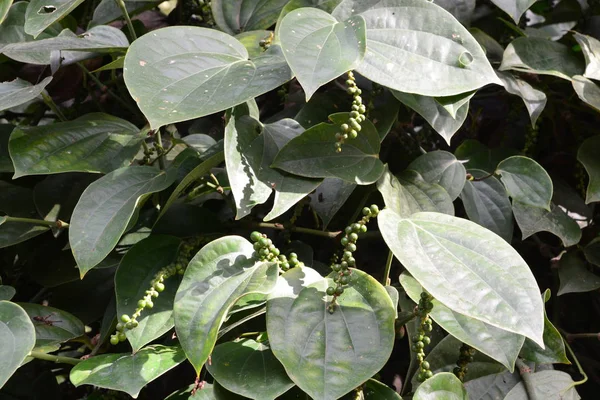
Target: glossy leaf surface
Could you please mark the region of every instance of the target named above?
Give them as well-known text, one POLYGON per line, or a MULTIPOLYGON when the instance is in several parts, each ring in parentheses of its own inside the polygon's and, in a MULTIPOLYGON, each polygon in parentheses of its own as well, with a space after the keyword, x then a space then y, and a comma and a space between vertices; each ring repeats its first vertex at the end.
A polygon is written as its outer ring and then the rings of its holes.
POLYGON ((535 126, 538 118, 546 106, 547 101, 547 97, 545 93, 532 87, 530 84, 523 80, 516 77, 512 74, 508 72, 502 72, 498 71, 496 72, 507 92, 521 97, 530 116, 532 126, 535 126))
MULTIPOLYGON (((172 236, 156 235, 151 236, 135 244, 125 255, 121 261, 115 276, 116 305, 118 318, 124 314, 131 316, 137 307, 137 302, 146 295, 145 291, 152 287, 151 282, 162 268, 166 267, 174 261, 178 252, 180 240, 172 236)), ((175 278, 165 281, 165 290, 154 300, 152 309, 145 309, 137 320, 139 324, 136 328, 125 331, 134 353, 140 350, 143 346, 162 335, 172 328, 174 324, 173 315, 173 306, 175 294, 177 290, 177 282, 175 278)))
POLYGON ((389 210, 383 210, 377 219, 384 239, 396 257, 419 283, 440 302, 454 311, 505 330, 526 336, 543 346, 543 307, 537 284, 530 269, 518 253, 500 237, 470 221, 438 213, 418 213, 409 218, 402 218, 389 210))
POLYGON ((511 16, 511 17, 518 25, 522 15, 538 0, 491 0, 494 4, 511 16))
POLYGON ((8 301, 12 299, 16 293, 16 290, 11 286, 5 285, 1 285, 0 283, 0 301, 8 301))
POLYGON ((55 308, 32 303, 18 303, 19 306, 25 310, 35 327, 36 347, 54 345, 82 336, 85 332, 83 323, 73 315, 65 311, 55 308))
POLYGON ((83 385, 92 385, 107 389, 117 390, 125 392, 134 398, 138 397, 140 391, 149 383, 181 363, 185 360, 185 355, 181 348, 177 346, 152 345, 145 348, 133 355, 128 353, 99 355, 91 357, 75 366, 70 373, 70 382, 77 387, 83 385))
POLYGON ((227 236, 216 240, 203 247, 189 263, 176 295, 174 308, 175 326, 178 338, 188 358, 198 373, 212 352, 216 342, 218 332, 230 308, 240 299, 249 294, 266 294, 274 287, 279 270, 275 263, 257 262, 252 256, 254 250, 251 243, 239 236, 227 236))
POLYGON ((105 258, 115 246, 125 231, 140 199, 145 195, 166 189, 173 182, 174 176, 154 168, 146 166, 133 166, 119 169, 107 174, 90 185, 83 193, 73 212, 69 232, 70 245, 82 277, 105 258))
POLYGON ((3 344, 0 347, 0 357, 3 361, 0 364, 0 388, 5 384, 10 377, 19 367, 33 348, 35 344, 35 330, 30 318, 24 310, 14 303, 6 301, 0 301, 0 340, 3 344))
POLYGON ((25 25, 25 32, 35 37, 55 22, 58 21, 67 15, 85 0, 53 0, 49 5, 47 0, 33 0, 29 2, 27 9, 25 25))
POLYGON ((136 126, 127 121, 106 114, 92 113, 70 122, 63 122, 35 127, 19 127, 13 131, 9 144, 9 148, 15 168, 14 178, 28 175, 47 174, 52 174, 64 172, 94 172, 107 173, 119 168, 127 166, 137 153, 145 136, 136 126))
POLYGON ((531 158, 520 156, 514 156, 506 159, 499 163, 496 171, 501 177, 501 181, 505 186, 508 193, 513 200, 524 204, 549 210, 553 192, 553 185, 550 177, 543 167, 531 158))
POLYGON ((452 373, 445 372, 437 374, 420 385, 413 397, 414 400, 431 400, 443 398, 449 400, 468 400, 469 398, 465 389, 461 381, 452 373))
POLYGON ((270 27, 276 22, 281 10, 286 4, 288 0, 239 0, 235 1, 225 0, 215 0, 211 3, 211 7, 214 19, 220 29, 230 34, 236 34, 240 32, 253 30, 266 29, 270 27))
POLYGON ((579 44, 580 46, 586 61, 586 67, 584 76, 591 79, 600 80, 600 41, 592 36, 582 34, 577 32, 573 32, 573 36, 579 44))
MULTIPOLYGON (((536 398, 548 400, 577 400, 581 398, 578 394, 575 388, 574 382, 570 375, 565 372, 552 370, 547 370, 531 374, 532 385, 535 389, 535 394, 536 398)), ((520 382, 510 391, 504 399, 507 400, 520 400, 529 398, 524 383, 520 382)))
POLYGON ((443 187, 448 193, 452 200, 456 199, 460 194, 466 182, 466 171, 461 162, 457 160, 455 156, 448 152, 444 151, 432 151, 421 156, 414 160, 407 168, 420 173, 424 180, 430 183, 436 183, 443 187))
POLYGON ((366 49, 366 31, 365 20, 360 16, 354 16, 344 21, 339 22, 327 12, 314 8, 299 8, 287 14, 282 20, 279 28, 281 45, 285 58, 305 91, 307 102, 319 87, 348 71, 355 69, 362 62, 366 49))
POLYGON ((573 88, 581 100, 593 108, 597 111, 600 111, 600 88, 591 80, 579 75, 573 76, 572 82, 573 88))
POLYGON ((549 211, 539 207, 535 207, 523 204, 517 201, 513 201, 512 208, 515 219, 522 233, 522 238, 524 239, 538 232, 543 231, 550 232, 559 237, 566 247, 577 244, 581 238, 582 234, 581 230, 576 222, 571 218, 558 206, 552 203, 549 211))
POLYGON ((11 82, 4 82, 0 83, 0 111, 8 109, 28 102, 37 98, 52 79, 52 77, 47 77, 39 83, 35 85, 31 85, 29 82, 19 79, 18 78, 11 82))
POLYGON ((197 118, 218 112, 252 99, 277 87, 291 79, 292 75, 279 46, 273 45, 259 57, 249 61, 247 50, 239 41, 225 33, 206 28, 177 26, 161 29, 145 35, 134 42, 130 48, 125 59, 124 76, 127 87, 140 108, 149 121, 152 128, 157 128, 166 124, 197 118))

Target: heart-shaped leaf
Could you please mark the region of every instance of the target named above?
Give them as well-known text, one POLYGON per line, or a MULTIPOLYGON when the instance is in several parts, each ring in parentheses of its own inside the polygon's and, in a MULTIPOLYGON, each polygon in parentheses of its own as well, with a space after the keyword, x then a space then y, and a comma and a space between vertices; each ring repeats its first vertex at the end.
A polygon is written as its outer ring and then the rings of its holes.
POLYGON ((322 279, 304 287, 302 279, 293 278, 288 281, 291 289, 288 293, 270 297, 267 303, 267 329, 271 347, 275 355, 284 366, 289 377, 312 398, 321 400, 338 398, 355 388, 357 383, 365 381, 383 367, 391 352, 394 340, 394 306, 384 287, 368 274, 353 269, 350 284, 337 299, 337 304, 333 313, 327 311, 332 297, 325 295, 325 290, 333 281, 322 279))
POLYGON ((490 149, 485 145, 478 141, 473 139, 467 139, 456 149, 455 154, 456 158, 468 169, 476 169, 483 170, 489 173, 493 173, 496 169, 498 164, 503 160, 514 155, 518 155, 519 151, 509 148, 502 147, 490 149))
MULTIPOLYGON (((117 302, 117 317, 126 314, 131 316, 137 307, 137 302, 145 296, 145 291, 151 287, 151 282, 159 271, 172 263, 177 255, 180 243, 180 239, 170 236, 153 235, 135 244, 125 255, 121 261, 115 276, 115 290, 117 302)), ((173 306, 175 294, 178 286, 176 281, 166 281, 164 291, 153 301, 154 305, 151 310, 145 310, 137 320, 139 324, 135 329, 127 330, 126 334, 134 353, 140 350, 143 346, 164 334, 174 326, 173 313, 173 306)))
POLYGON ((129 43, 124 33, 118 29, 110 26, 96 26, 79 36, 67 29, 63 30, 58 36, 45 39, 11 44, 4 47, 2 51, 6 56, 19 62, 44 65, 57 62, 61 65, 68 65, 76 62, 95 57, 99 53, 124 53, 129 43))
POLYGON ((32 85, 28 82, 17 78, 13 81, 0 83, 0 111, 8 109, 28 102, 37 98, 51 81, 53 77, 47 77, 36 85, 32 85))
POLYGON ((576 253, 571 252, 561 256, 558 272, 559 274, 560 286, 557 294, 558 296, 569 293, 577 293, 593 291, 600 287, 600 277, 587 269, 584 261, 578 257, 576 253))
POLYGON ((463 124, 468 113, 469 107, 469 100, 474 94, 469 95, 467 101, 456 107, 454 116, 441 104, 435 98, 411 93, 405 93, 396 91, 392 91, 393 95, 404 104, 412 109, 424 118, 431 126, 434 130, 440 134, 449 145, 453 136, 463 124))
POLYGON ((274 169, 271 165, 279 151, 289 142, 302 134, 304 130, 297 122, 291 119, 284 119, 271 124, 263 125, 258 121, 247 115, 237 115, 241 111, 236 109, 230 118, 225 130, 225 157, 229 181, 236 204, 237 212, 236 218, 240 219, 249 214, 254 206, 266 202, 275 190, 275 196, 273 208, 264 220, 270 220, 278 217, 311 192, 320 184, 321 180, 303 178, 274 169))
POLYGON ((584 76, 591 79, 600 80, 600 41, 592 36, 584 35, 577 32, 573 32, 573 37, 576 39, 580 46, 586 61, 586 67, 584 76))
POLYGON ((247 50, 239 41, 225 33, 206 28, 178 26, 160 29, 145 35, 134 42, 130 47, 125 59, 124 78, 130 93, 154 129, 167 124, 197 118, 224 110, 254 98, 279 86, 292 78, 292 74, 279 46, 273 45, 259 57, 249 61, 247 50))
POLYGON ((530 8, 537 0, 491 0, 494 4, 511 16, 517 25, 521 18, 522 14, 530 8))
MULTIPOLYGON (((521 357, 537 364, 547 364, 560 363, 571 364, 565 353, 565 346, 561 334, 547 317, 547 311, 545 308, 544 315, 544 339, 545 349, 540 348, 539 346, 528 339, 525 342, 520 354, 521 357)), ((542 295, 545 304, 550 298, 551 294, 548 288, 542 295)), ((561 257, 561 268, 562 262, 566 254, 561 257)))
POLYGON ((10 377, 20 366, 35 345, 35 329, 28 315, 22 308, 15 304, 7 301, 0 301, 0 342, 3 344, 0 347, 0 358, 2 361, 0 364, 0 387, 1 389, 10 377))
POLYGON ((16 293, 16 290, 11 286, 5 285, 1 285, 0 283, 0 301, 4 301, 2 300, 8 301, 12 299, 16 293))
POLYGON ((287 172, 313 178, 339 178, 349 182, 365 185, 376 182, 383 172, 383 163, 379 160, 380 138, 373 124, 368 120, 362 121, 362 129, 357 138, 346 140, 342 147, 342 152, 337 152, 335 146, 337 140, 335 136, 340 130, 340 125, 348 120, 348 113, 340 113, 329 116, 333 124, 322 123, 314 126, 290 141, 282 148, 275 158, 273 166, 287 172))
POLYGON ((207 367, 209 372, 222 386, 231 391, 246 397, 255 399, 274 400, 295 385, 289 378, 280 362, 275 357, 267 344, 249 339, 244 339, 239 341, 227 342, 216 346, 211 356, 212 362, 207 367))
POLYGON ((577 222, 570 217, 558 206, 553 203, 550 206, 550 211, 545 209, 524 204, 518 201, 513 200, 512 207, 513 213, 522 234, 522 240, 538 232, 543 231, 551 232, 562 240, 563 244, 567 247, 577 244, 581 238, 582 234, 581 230, 577 222))
POLYGON ((70 372, 70 382, 77 387, 83 385, 92 385, 107 389, 117 390, 125 392, 134 398, 137 398, 141 390, 149 383, 181 363, 185 360, 185 355, 180 346, 174 346, 153 345, 144 348, 135 354, 124 353, 120 354, 109 354, 94 356, 76 365, 70 372))
POLYGON ((463 383, 471 399, 472 398, 486 400, 493 400, 499 398, 504 398, 512 388, 518 384, 520 380, 520 376, 518 371, 511 372, 506 370, 504 373, 490 375, 463 383))
POLYGON ((56 308, 30 303, 18 303, 25 311, 29 316, 35 328, 36 342, 36 347, 53 345, 62 343, 81 336, 85 334, 84 325, 77 317, 65 311, 56 308))
POLYGON ((600 148, 600 135, 587 138, 579 148, 577 156, 578 161, 582 163, 586 170, 589 176, 589 182, 586 195, 586 203, 588 204, 592 202, 600 201, 600 161, 597 156, 597 152, 600 148))
POLYGON ((253 294, 267 294, 274 287, 278 274, 278 267, 276 263, 258 262, 253 258, 253 245, 244 238, 236 236, 228 236, 216 240, 203 247, 189 263, 176 295, 174 307, 175 326, 178 338, 188 358, 198 374, 214 348, 219 330, 230 308, 240 299, 246 295, 253 294))
POLYGON ((389 400, 402 400, 399 394, 388 386, 374 379, 369 379, 366 383, 363 389, 364 397, 366 399, 389 400))
POLYGON ((360 16, 354 16, 345 21, 340 22, 330 14, 316 8, 297 8, 288 14, 279 22, 280 40, 284 55, 293 72, 303 88, 308 101, 319 87, 348 71, 355 69, 363 60, 366 49, 366 32, 365 20, 360 16))
POLYGON ((580 75, 573 76, 572 82, 573 88, 581 100, 593 108, 597 111, 600 111, 600 87, 590 80, 580 75))
POLYGON ((83 193, 72 214, 69 232, 69 242, 82 277, 105 258, 115 246, 125 231, 141 198, 146 195, 166 189, 174 180, 175 176, 148 166, 131 166, 116 170, 104 176, 91 184, 83 193))
POLYGON ((564 79, 570 80, 572 76, 584 74, 584 62, 573 52, 569 46, 546 39, 533 37, 519 37, 509 44, 505 50, 501 66, 499 68, 500 71, 513 70, 522 72, 546 75, 552 75, 564 79))
POLYGON ((429 96, 450 96, 475 90, 487 84, 499 82, 481 47, 465 27, 447 11, 431 2, 419 0, 383 0, 379 1, 345 0, 333 11, 333 16, 341 21, 349 18, 353 15, 360 15, 365 19, 367 28, 367 49, 363 62, 356 70, 368 79, 398 91, 429 96))
POLYGON ((29 2, 27 9, 25 25, 25 32, 35 37, 36 37, 47 28, 54 23, 66 16, 85 0, 53 0, 49 5, 47 0, 33 0, 29 2))
POLYGON ((313 193, 308 196, 311 198, 311 208, 316 212, 323 222, 323 228, 325 230, 335 215, 345 203, 353 192, 357 185, 338 178, 325 178, 322 183, 313 193))
POLYGON ((435 298, 452 310, 505 330, 526 336, 543 346, 543 306, 536 281, 529 267, 517 252, 504 240, 492 232, 470 221, 443 214, 423 212, 415 214, 409 218, 402 218, 390 210, 384 210, 379 214, 378 221, 383 238, 396 257, 419 283, 435 298), (513 295, 515 290, 520 291, 518 298, 513 295))
POLYGON ((452 200, 456 199, 460 194, 466 182, 466 170, 460 161, 451 153, 444 151, 433 151, 420 156, 407 167, 408 170, 413 170, 419 173, 426 182, 438 184, 446 190, 452 200))
POLYGON ((532 159, 524 156, 512 156, 499 163, 495 172, 501 176, 501 180, 513 201, 517 201, 523 204, 550 210, 550 204, 553 192, 553 186, 551 178, 542 166, 532 159))
MULTIPOLYGON (((523 336, 497 328, 484 322, 456 313, 435 299, 433 301, 434 306, 430 314, 431 318, 452 336, 476 349, 502 364, 508 369, 512 371, 525 339, 523 336)), ((420 295, 423 290, 421 286, 413 277, 406 273, 401 273, 400 282, 402 286, 413 301, 419 301, 420 295)), ((456 363, 457 356, 452 363, 456 363)), ((456 346, 457 352, 460 346, 456 346)), ((440 366, 432 364, 437 368, 440 366)))
POLYGON ((547 101, 547 97, 545 93, 534 88, 530 84, 523 80, 515 77, 514 75, 508 72, 503 72, 497 71, 496 73, 501 81, 507 92, 521 97, 530 116, 532 126, 535 127, 537 119, 544 109, 547 101))
MULTIPOLYGON (((575 383, 569 374, 563 371, 549 370, 545 370, 534 373, 530 375, 531 382, 530 386, 534 388, 535 393, 533 394, 536 398, 548 400, 577 400, 581 398, 578 394, 575 388, 575 383)), ((531 398, 524 382, 519 382, 504 398, 504 400, 519 400, 531 398)))
POLYGON ((511 242, 513 234, 513 215, 510 201, 505 188, 499 180, 495 177, 482 170, 472 169, 468 171, 476 180, 467 180, 460 196, 469 219, 499 235, 509 243, 511 242))
POLYGON ((9 149, 15 168, 14 179, 25 175, 52 174, 66 172, 96 172, 107 173, 124 166, 128 166, 137 153, 145 136, 136 126, 126 121, 107 114, 94 113, 85 115, 77 120, 33 127, 18 127, 13 131, 9 144, 9 149))
POLYGON ((423 211, 435 211, 452 215, 454 214, 454 208, 451 200, 444 188, 437 184, 432 184, 425 182, 419 173, 411 170, 407 170, 397 177, 393 176, 386 167, 384 173, 377 182, 377 188, 382 195, 387 208, 404 217, 408 217, 415 213, 423 211))
POLYGON ((214 0, 211 4, 212 13, 216 23, 221 30, 230 34, 236 34, 240 32, 254 30, 267 29, 273 25, 277 20, 282 9, 286 4, 288 0, 240 0, 236 1, 222 0, 214 0))
POLYGON ((468 400, 469 398, 467 392, 462 383, 453 373, 444 372, 437 374, 420 385, 413 396, 413 400, 428 400, 442 398, 449 400, 468 400))

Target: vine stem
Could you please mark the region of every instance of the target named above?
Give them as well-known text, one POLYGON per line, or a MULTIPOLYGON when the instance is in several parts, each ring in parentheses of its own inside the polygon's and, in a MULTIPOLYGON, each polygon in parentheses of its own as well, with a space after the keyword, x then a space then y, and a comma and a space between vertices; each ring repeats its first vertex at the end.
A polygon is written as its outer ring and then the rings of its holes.
MULTIPOLYGON (((327 231, 322 231, 308 228, 298 227, 288 227, 293 232, 304 233, 316 236, 324 237, 334 239, 343 232, 340 231, 331 232, 327 231)), ((281 230, 285 230, 286 228, 283 224, 277 223, 267 223, 261 222, 259 223, 248 223, 248 226, 255 228, 261 228, 281 230)))
POLYGON ((162 143, 162 137, 160 131, 160 129, 159 129, 155 131, 155 145, 157 149, 157 153, 158 157, 157 157, 160 169, 163 170, 165 169, 165 165, 164 156, 165 152, 162 143))
POLYGON ((571 333, 567 333, 565 332, 564 334, 567 341, 571 341, 577 339, 584 339, 591 338, 595 339, 600 340, 600 333, 577 333, 575 334, 571 333))
POLYGON ((47 361, 51 361, 57 363, 63 363, 67 364, 76 365, 84 360, 68 357, 58 356, 41 352, 35 351, 31 351, 28 356, 38 359, 47 361))
POLYGON ((105 89, 107 93, 111 96, 119 103, 126 108, 135 115, 138 114, 138 111, 130 106, 127 102, 122 99, 115 93, 103 83, 92 73, 84 66, 80 63, 77 64, 87 76, 95 82, 100 88, 105 89))
POLYGON ((382 282, 383 286, 390 285, 390 279, 389 277, 391 269, 391 265, 393 260, 393 254, 391 250, 389 250, 387 259, 386 262, 382 282))
POLYGON ((42 225, 52 227, 61 228, 65 228, 69 227, 69 224, 60 220, 55 221, 49 221, 37 219, 23 218, 17 217, 3 216, 5 222, 32 223, 30 224, 42 225))
POLYGON ((531 375, 531 370, 529 366, 524 363, 521 359, 516 359, 516 365, 518 369, 524 384, 527 394, 529 400, 538 400, 535 393, 535 389, 531 375))
MULTIPOLYGON (((563 341, 577 367, 579 372, 584 378, 580 381, 574 382, 571 386, 575 386, 583 384, 588 381, 588 377, 587 375, 583 369, 580 363, 570 345, 568 339, 563 341)), ((566 334, 561 330, 561 333, 567 338, 568 335, 566 334)))
POLYGON ((53 100, 51 96, 44 92, 42 92, 42 97, 44 102, 55 114, 60 120, 64 122, 68 120, 67 119, 59 108, 53 100))
POLYGON ((125 19, 132 42, 133 40, 134 42, 137 38, 134 28, 126 7, 124 0, 115 0, 115 1, 120 9, 122 14, 125 19))

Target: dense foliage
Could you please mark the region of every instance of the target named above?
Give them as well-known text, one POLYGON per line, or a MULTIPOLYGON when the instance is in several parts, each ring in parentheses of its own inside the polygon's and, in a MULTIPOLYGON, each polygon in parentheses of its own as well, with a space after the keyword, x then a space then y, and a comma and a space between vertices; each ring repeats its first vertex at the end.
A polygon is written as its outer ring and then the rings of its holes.
POLYGON ((320 399, 573 399, 597 397, 599 337, 600 241, 595 206, 600 199, 600 86, 600 3, 590 0, 184 0, 163 2, 148 0, 0 0, 0 399, 320 399))

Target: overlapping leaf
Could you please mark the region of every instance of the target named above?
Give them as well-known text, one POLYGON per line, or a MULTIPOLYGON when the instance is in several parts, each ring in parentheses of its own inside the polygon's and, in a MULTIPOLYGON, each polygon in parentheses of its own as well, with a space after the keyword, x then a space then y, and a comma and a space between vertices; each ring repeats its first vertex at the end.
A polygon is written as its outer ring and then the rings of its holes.
POLYGON ((212 13, 216 23, 221 30, 230 34, 235 34, 244 31, 267 29, 273 25, 277 20, 282 9, 286 4, 288 0, 240 0, 236 1, 222 0, 214 0, 211 4, 212 13))
POLYGON ((582 34, 577 32, 573 32, 573 37, 576 39, 580 46, 586 61, 586 67, 584 76, 591 79, 600 80, 600 41, 592 36, 582 34))
POLYGON ((37 98, 51 81, 53 77, 47 77, 37 84, 33 85, 26 81, 17 78, 13 81, 0 83, 0 111, 8 109, 28 102, 37 98))
POLYGON ((33 0, 29 2, 27 9, 25 25, 25 32, 35 37, 36 37, 47 28, 55 22, 58 21, 67 15, 85 0, 53 0, 49 5, 47 0, 33 0))
POLYGON ((598 289, 600 286, 600 277, 587 269, 586 266, 585 261, 578 257, 577 253, 569 252, 561 257, 558 270, 560 283, 558 291, 558 296, 569 293, 578 293, 592 291, 598 289))
POLYGON ((19 367, 33 348, 35 344, 35 330, 30 318, 24 310, 16 304, 6 301, 0 301, 0 342, 3 344, 0 347, 0 359, 2 359, 2 363, 0 363, 0 388, 5 384, 10 377, 19 367))
POLYGON ((152 128, 157 128, 165 124, 197 118, 227 109, 274 89, 292 78, 292 74, 279 46, 273 45, 259 57, 249 61, 247 50, 239 41, 227 34, 212 29, 179 26, 161 29, 145 35, 134 42, 130 48, 125 59, 124 76, 126 84, 132 96, 149 121, 152 128))
POLYGON ((579 75, 573 76, 572 82, 573 88, 581 100, 596 110, 600 112, 600 88, 591 80, 579 75))
POLYGON ((516 77, 510 73, 497 71, 496 72, 507 92, 521 97, 530 116, 531 122, 534 127, 538 118, 544 109, 547 101, 547 97, 545 93, 534 88, 528 83, 525 81, 516 77))
POLYGON ((85 334, 84 325, 77 317, 65 311, 51 307, 41 305, 32 303, 19 303, 32 321, 35 328, 36 343, 36 347, 54 345, 62 343, 81 336, 85 334))
POLYGON ((416 391, 413 397, 414 400, 427 400, 441 398, 452 400, 468 400, 469 398, 467 393, 461 381, 452 373, 446 372, 442 373, 439 373, 423 382, 416 391))
POLYGON ((419 172, 426 182, 438 184, 446 190, 452 200, 456 199, 460 194, 466 182, 466 171, 463 165, 454 155, 445 151, 431 151, 419 157, 408 165, 407 169, 419 172))
POLYGON ((594 136, 585 140, 579 148, 577 156, 578 161, 584 165, 589 177, 589 181, 586 196, 586 203, 600 201, 600 161, 597 156, 597 152, 600 148, 600 135, 598 136, 594 136))
POLYGON ((529 337, 543 347, 543 306, 537 284, 530 269, 518 253, 500 237, 470 221, 438 213, 418 213, 408 218, 403 218, 389 210, 383 210, 377 219, 384 239, 394 254, 417 281, 441 303, 456 312, 508 331, 529 337), (518 298, 513 295, 515 290, 520 291, 518 298))
POLYGON ((522 240, 538 232, 543 231, 550 232, 559 237, 566 247, 577 244, 581 238, 582 234, 581 230, 576 222, 570 217, 558 206, 551 202, 550 211, 540 207, 530 206, 517 201, 513 200, 512 207, 513 213, 522 233, 522 240))
POLYGON ((496 170, 496 174, 500 174, 502 182, 505 186, 508 193, 513 200, 523 204, 544 209, 549 210, 553 192, 553 185, 550 177, 543 167, 531 158, 520 156, 514 156, 506 159, 499 163, 496 170))
MULTIPOLYGON (((574 382, 570 375, 562 371, 546 370, 530 374, 531 384, 535 392, 534 397, 547 400, 577 400, 581 398, 576 390, 574 382)), ((520 400, 530 398, 524 382, 520 382, 507 394, 504 400, 520 400)))
POLYGON ((522 15, 538 0, 492 0, 493 3, 508 14, 509 14, 516 24, 518 24, 522 15))

